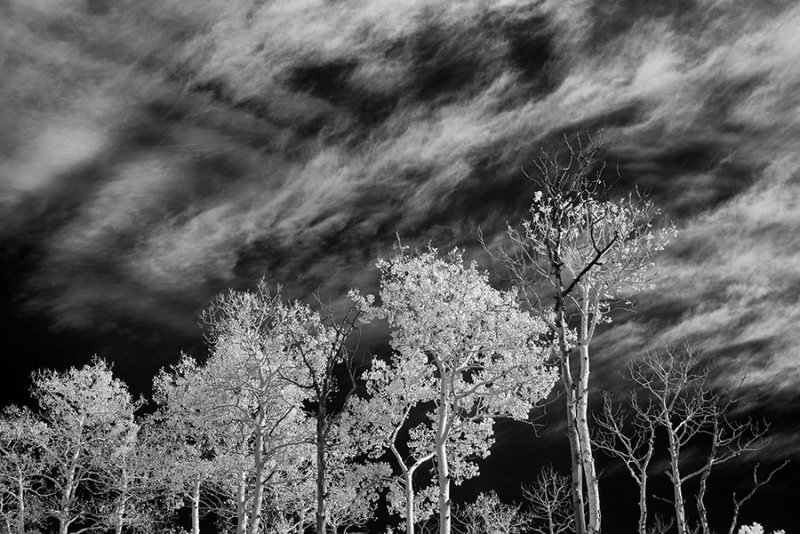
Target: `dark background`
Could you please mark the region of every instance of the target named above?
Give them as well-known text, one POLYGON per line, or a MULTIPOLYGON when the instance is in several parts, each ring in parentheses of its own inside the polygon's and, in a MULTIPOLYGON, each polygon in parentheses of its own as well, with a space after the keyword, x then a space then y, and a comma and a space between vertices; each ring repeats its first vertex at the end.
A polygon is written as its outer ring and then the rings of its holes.
MULTIPOLYGON (((4 359, 0 387, 3 402, 25 402, 31 369, 83 364, 95 353, 109 359, 135 392, 147 394, 153 373, 185 351, 200 356, 204 351, 196 315, 221 289, 251 287, 260 276, 285 284, 290 295, 304 299, 315 290, 340 305, 348 287, 375 290, 374 259, 390 253, 396 232, 410 245, 460 246, 488 267, 475 237, 480 226, 490 242, 522 214, 532 193, 521 172, 540 150, 559 147, 563 135, 605 128, 610 164, 620 169, 619 191, 644 190, 680 228, 680 235, 657 260, 664 277, 655 290, 638 295, 637 313, 621 316, 595 340, 594 385, 624 399, 627 390, 617 374, 642 351, 690 341, 718 365, 713 379, 719 388, 731 388, 744 377, 745 397, 737 416, 765 416, 773 423, 771 444, 757 456, 766 465, 797 456, 800 361, 800 208, 800 9, 794 1, 507 1, 203 0, 0 0, 0 325, 4 359)), ((537 440, 527 428, 503 423, 495 454, 456 497, 469 498, 481 487, 496 487, 508 499, 548 461, 566 469, 567 445, 557 407, 537 440)), ((797 469, 791 467, 742 512, 742 520, 798 533, 789 504, 798 497, 797 469)), ((620 532, 633 530, 636 507, 624 472, 617 463, 601 460, 606 526, 620 532)), ((711 516, 727 528, 730 490, 747 485, 753 458, 720 471, 711 482, 711 516)), ((366 349, 379 350, 386 340, 378 331, 367 334, 366 349)), ((656 492, 669 496, 662 476, 656 492)))

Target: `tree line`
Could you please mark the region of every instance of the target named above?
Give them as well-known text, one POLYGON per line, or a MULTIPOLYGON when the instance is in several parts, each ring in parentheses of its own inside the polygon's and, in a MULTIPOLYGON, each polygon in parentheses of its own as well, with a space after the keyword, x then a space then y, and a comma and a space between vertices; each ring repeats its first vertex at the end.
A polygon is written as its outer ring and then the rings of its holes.
MULTIPOLYGON (((589 407, 591 344, 596 328, 611 321, 615 309, 633 306, 631 295, 656 283, 654 258, 675 234, 674 225, 658 224, 659 213, 651 201, 636 194, 615 196, 603 181, 603 147, 598 138, 577 138, 556 154, 542 153, 529 177, 538 187, 526 216, 499 240, 480 243, 508 278, 501 290, 458 249, 442 254, 434 248, 413 251, 398 244, 395 256, 377 260, 381 283, 377 295, 351 290, 348 309, 335 311, 318 300, 314 306, 287 298, 280 287, 262 279, 253 290, 229 291, 217 297, 201 316, 209 352, 202 362, 186 355, 153 378, 152 407, 145 412, 104 360, 96 359, 84 367, 34 373, 31 393, 37 408, 7 407, 0 418, 0 529, 6 532, 162 532, 176 529, 175 512, 190 509, 192 534, 199 534, 203 515, 214 517, 220 530, 238 534, 344 532, 369 524, 381 506, 397 517, 396 528, 451 533, 522 532, 596 534, 601 532, 600 490, 594 456, 601 450, 622 461, 639 488, 638 532, 710 533, 705 497, 712 469, 763 446, 767 427, 754 421, 737 421, 727 418, 736 398, 715 393, 694 350, 668 350, 633 360, 628 373, 636 392, 623 407, 606 397, 603 409, 591 424, 589 407), (490 455, 496 419, 529 420, 532 410, 556 394, 565 405, 571 470, 565 476, 548 467, 524 492, 526 506, 502 503, 495 493, 483 493, 470 506, 453 506, 450 487, 479 474, 480 460, 490 455), (669 520, 648 517, 648 477, 660 434, 666 436, 674 516, 669 520), (355 358, 361 329, 374 320, 388 325, 391 353, 362 364, 355 358), (692 480, 699 484, 690 521, 683 489, 692 480), (708 451, 699 466, 686 452, 699 445, 708 451)), ((761 475, 754 470, 752 492, 733 498, 732 534, 742 506, 775 475, 780 466, 761 475)))

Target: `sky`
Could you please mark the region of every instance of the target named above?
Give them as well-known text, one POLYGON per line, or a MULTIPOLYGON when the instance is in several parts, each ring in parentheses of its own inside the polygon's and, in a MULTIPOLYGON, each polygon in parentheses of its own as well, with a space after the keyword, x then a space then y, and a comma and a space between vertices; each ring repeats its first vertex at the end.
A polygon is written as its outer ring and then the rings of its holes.
MULTIPOLYGON (((595 389, 625 395, 619 372, 642 352, 690 342, 716 365, 715 384, 722 389, 744 384, 741 413, 767 417, 773 424, 771 445, 759 454, 763 463, 797 457, 800 434, 800 266, 800 5, 793 1, 667 0, 658 2, 585 0, 372 0, 0 0, 0 322, 5 358, 0 387, 4 401, 23 401, 32 369, 83 364, 95 353, 108 358, 134 391, 146 393, 153 373, 185 352, 201 355, 204 349, 196 316, 224 288, 251 288, 261 276, 284 286, 291 297, 306 298, 315 291, 342 307, 349 287, 373 292, 377 283, 376 257, 390 255, 397 236, 411 246, 462 247, 483 265, 491 267, 476 238, 480 227, 491 247, 500 241, 506 222, 518 222, 534 192, 522 173, 541 150, 557 150, 566 135, 603 130, 610 164, 619 170, 618 191, 645 191, 680 234, 657 259, 658 287, 637 295, 636 313, 620 315, 594 342, 595 389)), ((554 419, 537 442, 509 429, 505 459, 529 455, 560 460, 563 431, 554 419)), ((781 519, 779 501, 800 491, 787 475, 745 517, 767 524, 781 519)), ((383 333, 373 331, 367 342, 378 344, 383 333)), ((736 484, 732 470, 721 479, 736 484)))

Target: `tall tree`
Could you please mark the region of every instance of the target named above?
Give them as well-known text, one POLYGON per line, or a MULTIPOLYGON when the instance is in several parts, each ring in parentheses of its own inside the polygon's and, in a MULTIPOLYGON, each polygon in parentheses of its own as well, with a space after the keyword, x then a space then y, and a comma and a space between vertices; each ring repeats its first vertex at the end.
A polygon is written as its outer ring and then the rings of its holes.
POLYGON ((434 376, 429 371, 427 358, 404 358, 396 352, 388 362, 376 357, 371 367, 364 375, 367 398, 356 397, 348 410, 346 435, 350 436, 355 450, 363 451, 366 456, 376 462, 388 450, 391 454, 394 466, 399 472, 398 476, 390 477, 388 498, 390 509, 402 514, 407 534, 414 534, 417 522, 427 519, 434 511, 429 500, 431 486, 422 484, 414 477, 418 470, 432 463, 435 456, 429 420, 418 421, 419 412, 425 406, 433 403, 435 389, 434 376))
POLYGON ((604 394, 603 412, 596 419, 598 431, 594 437, 597 448, 621 460, 625 465, 630 475, 639 488, 638 504, 639 508, 638 534, 647 534, 647 508, 648 470, 655 451, 657 421, 652 417, 653 409, 652 399, 642 400, 638 392, 634 391, 629 402, 630 413, 624 412, 613 406, 610 394, 604 394))
POLYGON ((282 485, 290 482, 295 471, 312 457, 314 422, 302 408, 309 399, 308 391, 297 385, 303 378, 301 360, 296 344, 298 339, 308 333, 309 308, 298 303, 286 303, 279 289, 274 293, 263 279, 254 291, 231 291, 219 296, 203 315, 211 354, 204 367, 202 386, 206 405, 212 404, 208 414, 225 438, 218 448, 236 470, 235 483, 236 521, 238 534, 254 534, 261 529, 265 500, 282 485))
POLYGON ((574 532, 574 515, 571 510, 570 501, 570 479, 557 471, 551 464, 542 469, 534 483, 522 487, 523 496, 530 506, 528 528, 535 534, 566 534, 574 532))
POLYGON ((114 496, 112 489, 120 473, 116 462, 129 446, 138 429, 133 416, 138 405, 132 399, 124 383, 113 377, 111 370, 105 361, 97 359, 79 369, 71 368, 65 372, 41 371, 34 378, 32 397, 39 402, 39 415, 47 430, 39 434, 42 465, 43 492, 46 513, 58 522, 58 534, 76 534, 105 528, 103 507, 107 504, 104 500, 114 496))
MULTIPOLYGON (((541 340, 545 329, 543 322, 519 309, 515 293, 496 290, 489 285, 487 273, 479 272, 474 262, 465 265, 461 252, 456 249, 445 257, 439 257, 435 248, 413 255, 401 249, 399 254, 390 260, 379 260, 377 265, 381 272, 380 307, 371 306, 375 297, 367 296, 359 301, 366 313, 387 319, 391 330, 391 344, 400 363, 395 368, 408 363, 419 368, 424 377, 418 384, 428 384, 430 437, 419 436, 421 441, 428 439, 435 457, 438 474, 438 501, 440 534, 449 534, 452 529, 450 485, 477 474, 477 466, 470 460, 487 456, 492 442, 492 419, 499 417, 527 419, 534 404, 548 395, 557 377, 557 371, 544 364, 551 348, 541 340)), ((405 410, 405 406, 396 406, 398 411, 405 410)))
POLYGON ((289 330, 290 354, 296 358, 292 363, 292 372, 284 374, 285 379, 305 391, 315 425, 313 441, 316 449, 316 502, 315 525, 317 534, 325 534, 329 520, 328 503, 330 492, 328 477, 328 458, 330 450, 337 447, 334 430, 341 415, 347 406, 355 386, 353 355, 355 350, 353 336, 360 311, 352 306, 339 320, 328 306, 321 306, 321 312, 312 310, 306 306, 294 303, 298 312, 297 327, 289 330))
POLYGON ((224 439, 222 434, 226 421, 220 421, 220 408, 217 397, 209 391, 208 379, 203 368, 191 357, 183 355, 178 363, 160 372, 153 380, 153 397, 158 407, 157 411, 146 420, 144 427, 147 452, 152 458, 152 468, 162 482, 160 490, 175 507, 188 500, 191 511, 191 534, 199 534, 202 496, 214 486, 214 477, 224 472, 227 465, 224 461, 224 439))
POLYGON ((709 367, 702 365, 696 352, 689 345, 683 353, 668 348, 664 354, 648 353, 641 359, 633 362, 630 367, 631 379, 649 398, 645 414, 650 421, 666 432, 670 463, 668 473, 673 489, 673 503, 678 534, 687 534, 692 531, 687 522, 684 484, 697 479, 698 487, 695 498, 700 530, 703 534, 710 534, 705 501, 708 481, 714 467, 731 461, 743 454, 757 450, 765 445, 764 438, 768 427, 751 419, 736 421, 726 415, 735 403, 735 396, 725 396, 713 390, 709 381, 709 367), (704 459, 698 467, 687 463, 687 448, 707 446, 703 455, 704 459))
POLYGON ((655 254, 662 250, 675 231, 671 226, 657 231, 652 226, 658 212, 651 202, 632 195, 615 198, 609 196, 602 179, 604 149, 599 136, 583 140, 580 136, 563 150, 554 154, 543 153, 535 163, 535 173, 526 175, 538 188, 527 215, 519 226, 508 226, 509 245, 499 255, 532 308, 545 320, 558 343, 561 380, 566 400, 567 428, 571 454, 572 496, 577 534, 598 534, 601 523, 599 488, 588 421, 590 365, 590 344, 598 324, 608 321, 612 304, 632 291, 648 287, 655 254), (588 526, 584 508, 584 483, 588 508, 588 526), (542 282, 549 286, 549 291, 542 292, 542 282))
POLYGON ((0 419, 0 512, 7 532, 15 531, 21 533, 28 531, 26 527, 37 524, 41 519, 40 514, 32 513, 31 498, 37 498, 37 484, 42 467, 41 460, 42 452, 39 445, 42 441, 41 436, 47 429, 29 409, 11 406, 4 409, 0 419))

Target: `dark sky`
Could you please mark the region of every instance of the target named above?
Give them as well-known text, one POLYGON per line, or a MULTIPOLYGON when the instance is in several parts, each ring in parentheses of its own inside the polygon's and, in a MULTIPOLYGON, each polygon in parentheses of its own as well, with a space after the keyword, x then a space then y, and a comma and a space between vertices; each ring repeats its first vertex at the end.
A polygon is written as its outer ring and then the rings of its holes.
MULTIPOLYGON (((800 7, 795 1, 667 0, 657 2, 590 0, 401 0, 383 1, 329 0, 0 0, 0 306, 4 361, 0 390, 7 401, 24 400, 31 368, 82 364, 95 353, 110 359, 136 392, 146 392, 154 370, 177 359, 181 349, 200 355, 203 351, 196 315, 221 289, 250 287, 262 274, 302 299, 315 290, 338 303, 348 288, 374 289, 376 256, 389 254, 397 232, 407 244, 459 245, 482 259, 475 233, 480 225, 490 242, 522 213, 531 193, 520 171, 542 149, 556 148, 563 134, 605 128, 610 162, 621 171, 620 190, 646 190, 681 232, 657 262, 664 277, 656 290, 638 295, 638 312, 622 317, 596 340, 596 386, 623 395, 617 372, 641 351, 690 341, 718 364, 717 386, 729 389, 745 375, 743 413, 763 415, 774 421, 772 445, 760 455, 764 462, 796 456, 800 431, 800 152, 800 7)), ((542 441, 504 440, 510 455, 563 459, 558 422, 554 420, 542 441)), ((780 497, 775 494, 745 512, 745 519, 777 522, 780 497)), ((787 501, 800 493, 800 484, 787 482, 781 494, 787 501)), ((721 492, 736 483, 737 471, 722 474, 721 492)))

